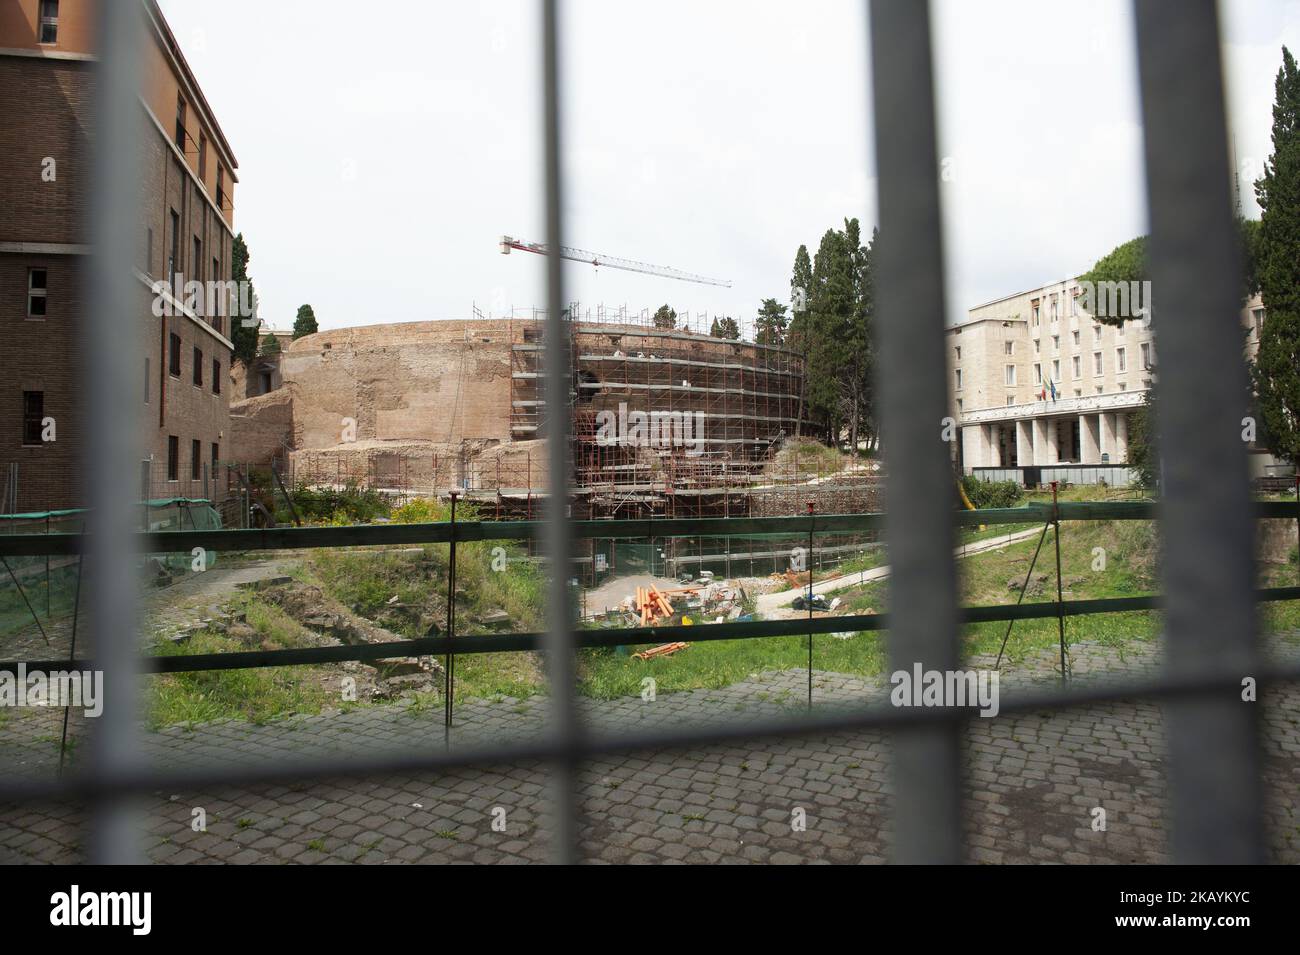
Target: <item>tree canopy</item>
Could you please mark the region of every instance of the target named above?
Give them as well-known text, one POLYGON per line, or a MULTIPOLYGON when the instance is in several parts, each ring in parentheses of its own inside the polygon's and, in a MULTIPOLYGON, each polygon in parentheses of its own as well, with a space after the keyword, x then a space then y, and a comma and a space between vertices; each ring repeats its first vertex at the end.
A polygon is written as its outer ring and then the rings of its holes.
POLYGON ((295 340, 318 331, 318 326, 314 311, 310 304, 303 304, 298 308, 292 332, 292 338, 295 340))

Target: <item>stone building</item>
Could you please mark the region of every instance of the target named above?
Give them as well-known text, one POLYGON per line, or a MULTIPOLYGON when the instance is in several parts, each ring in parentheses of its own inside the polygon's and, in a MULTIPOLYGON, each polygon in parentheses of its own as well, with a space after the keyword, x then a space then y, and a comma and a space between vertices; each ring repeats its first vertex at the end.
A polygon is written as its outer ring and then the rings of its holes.
MULTIPOLYGON (((80 456, 83 445, 81 391, 87 357, 81 353, 82 324, 94 316, 85 303, 87 182, 96 118, 93 113, 97 0, 10 0, 0 5, 0 213, 0 352, 6 359, 5 383, 0 389, 0 475, 7 490, 0 511, 17 512, 84 504, 80 456), (53 421, 55 440, 41 423, 53 421)), ((141 423, 139 452, 151 497, 218 495, 212 471, 228 439, 230 342, 228 317, 205 314, 165 295, 171 315, 156 318, 154 281, 176 276, 205 283, 230 280, 236 159, 156 2, 129 0, 140 5, 141 111, 138 278, 140 327, 125 333, 139 344, 141 423)))
MULTIPOLYGON (((1139 316, 1118 326, 1096 321, 1085 306, 1083 291, 1075 279, 1067 279, 970 308, 968 320, 946 330, 952 414, 961 432, 955 455, 962 470, 1065 465, 1119 465, 1127 462, 1129 417, 1142 404, 1153 380, 1157 361, 1154 328, 1139 316)), ((1248 358, 1256 349, 1265 313, 1257 296, 1248 302, 1240 318, 1247 329, 1245 347, 1248 358)))

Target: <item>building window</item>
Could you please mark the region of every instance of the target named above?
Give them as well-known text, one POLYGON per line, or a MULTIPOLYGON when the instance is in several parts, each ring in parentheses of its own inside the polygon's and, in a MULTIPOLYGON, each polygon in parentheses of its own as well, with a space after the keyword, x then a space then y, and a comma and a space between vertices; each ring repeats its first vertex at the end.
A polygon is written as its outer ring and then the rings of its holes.
POLYGON ((177 436, 171 435, 168 438, 167 467, 167 481, 178 481, 179 440, 177 436))
POLYGON ((1009 406, 1016 404, 1016 399, 1014 395, 1008 395, 1006 401, 1006 405, 1009 406))
POLYGON ((219 395, 221 392, 220 381, 221 365, 219 359, 213 357, 212 362, 212 392, 219 395))
POLYGON ((219 461, 219 445, 216 441, 211 444, 211 464, 212 476, 215 482, 219 461))
POLYGON ((1142 343, 1140 346, 1140 353, 1142 366, 1144 370, 1148 370, 1152 367, 1151 360, 1151 347, 1150 343, 1142 343))
POLYGON ((1123 347, 1116 349, 1116 368, 1117 372, 1122 372, 1126 371, 1126 351, 1123 347))
POLYGON ((956 369, 955 376, 956 381, 955 384, 956 390, 962 390, 962 369, 956 369))
POLYGON ((1093 324, 1094 340, 1094 344, 1100 344, 1102 335, 1102 330, 1100 324, 1093 324))
POLYGON ((1261 308, 1252 309, 1253 334, 1256 341, 1260 341, 1262 337, 1262 327, 1265 320, 1265 309, 1261 308))
POLYGON ((1055 324, 1058 320, 1058 297, 1054 293, 1051 298, 1051 321, 1055 324))
POLYGON ((201 473, 201 442, 197 439, 193 439, 191 443, 191 463, 190 476, 191 480, 199 480, 201 473))
POLYGON ((28 305, 27 316, 34 318, 44 318, 47 314, 47 294, 48 274, 45 268, 30 268, 28 272, 28 305))
POLYGON ((1016 386, 1016 365, 1005 365, 1005 384, 1009 386, 1016 386))
POLYGON ((1077 329, 1072 332, 1072 345, 1076 350, 1080 345, 1080 333, 1077 329))
POLYGON ((1079 305, 1078 301, 1079 297, 1077 290, 1072 290, 1071 301, 1071 316, 1076 318, 1079 314, 1079 305))
POLYGON ((1004 353, 1009 356, 1013 354, 1013 342, 1009 340, 1004 343, 1004 353))
POLYGON ((38 446, 42 444, 42 424, 44 417, 43 399, 44 395, 42 391, 23 391, 22 396, 22 442, 24 446, 38 446))
POLYGON ((1081 357, 1076 355, 1072 359, 1072 366, 1073 378, 1077 379, 1081 377, 1081 357))
POLYGON ((1120 322, 1117 327, 1116 335, 1122 338, 1125 334, 1125 330, 1126 326, 1123 322, 1120 322))
POLYGON ((58 13, 58 0, 41 0, 39 15, 39 44, 57 44, 58 13))
POLYGON ((169 333, 169 374, 173 377, 179 378, 181 374, 181 341, 180 336, 174 333, 169 333))
POLYGON ((1127 390, 1127 386, 1125 382, 1119 382, 1117 386, 1120 392, 1124 392, 1127 390))
POLYGON ((960 413, 963 407, 963 399, 957 399, 956 403, 957 409, 960 413))
POLYGON ((955 359, 960 362, 961 359, 961 346, 955 346, 955 359))
POLYGON ((1033 339, 1034 348, 1034 352, 1036 355, 1040 353, 1040 348, 1041 344, 1039 339, 1033 339))
MULTIPOLYGON (((192 278, 201 282, 203 281, 202 266, 202 241, 197 237, 193 237, 193 251, 191 265, 193 272, 192 278)), ((201 301, 199 307, 200 315, 206 306, 201 301)))
POLYGON ((193 385, 200 387, 203 385, 203 351, 197 347, 193 348, 193 385))
POLYGON ((186 116, 187 108, 183 96, 178 94, 175 130, 175 145, 183 154, 185 150, 186 130, 186 116))
POLYGON ((201 182, 206 186, 206 163, 207 141, 205 132, 201 128, 200 133, 198 151, 199 149, 198 163, 199 177, 201 182))
POLYGON ((1037 363, 1033 365, 1034 371, 1035 385, 1042 385, 1042 365, 1037 363))
POLYGON ((1031 305, 1032 313, 1032 323, 1036 328, 1040 323, 1040 304, 1035 300, 1031 305))
POLYGON ((224 167, 218 164, 217 173, 216 196, 216 202, 219 211, 224 211, 224 167))
POLYGON ((1103 374, 1103 353, 1099 351, 1094 353, 1094 374, 1099 375, 1103 374))
POLYGON ((1055 383, 1061 380, 1060 371, 1060 362, 1058 358, 1052 362, 1052 379, 1055 383))
POLYGON ((1060 340, 1059 335, 1052 336, 1053 348, 1053 352, 1055 353, 1059 352, 1060 348, 1059 342, 1060 340))

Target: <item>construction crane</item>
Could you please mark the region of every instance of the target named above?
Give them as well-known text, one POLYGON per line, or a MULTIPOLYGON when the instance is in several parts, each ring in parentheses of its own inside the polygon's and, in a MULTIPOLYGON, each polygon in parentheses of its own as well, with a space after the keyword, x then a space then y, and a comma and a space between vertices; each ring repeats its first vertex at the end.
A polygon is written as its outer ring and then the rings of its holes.
MULTIPOLYGON (((686 272, 677 269, 614 256, 610 256, 571 247, 560 246, 560 258, 594 265, 658 276, 677 280, 731 288, 731 280, 723 280, 686 272)), ((509 254, 512 249, 543 255, 550 254, 546 243, 527 242, 503 235, 499 244, 502 254, 509 254)))

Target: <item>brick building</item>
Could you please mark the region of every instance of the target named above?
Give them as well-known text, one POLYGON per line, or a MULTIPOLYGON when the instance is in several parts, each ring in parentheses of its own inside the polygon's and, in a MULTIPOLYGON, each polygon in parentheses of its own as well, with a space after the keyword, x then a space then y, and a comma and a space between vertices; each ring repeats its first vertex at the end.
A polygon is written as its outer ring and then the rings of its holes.
MULTIPOLYGON (((80 470, 83 368, 81 324, 85 319, 86 211, 90 154, 95 128, 93 105, 97 0, 8 0, 0 6, 0 351, 7 365, 0 389, 0 513, 82 505, 85 477, 80 470)), ((155 1, 140 0, 141 109, 138 278, 139 288, 140 458, 149 473, 149 496, 221 496, 213 472, 229 433, 230 318, 190 308, 164 294, 172 314, 156 318, 154 281, 178 275, 204 282, 229 281, 232 267, 232 225, 236 159, 155 1)))

